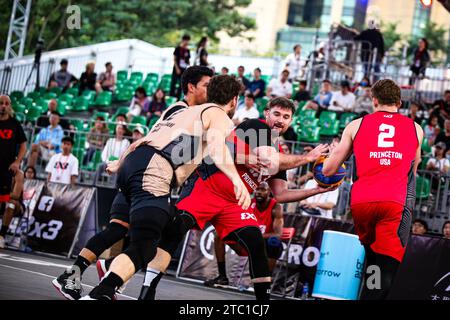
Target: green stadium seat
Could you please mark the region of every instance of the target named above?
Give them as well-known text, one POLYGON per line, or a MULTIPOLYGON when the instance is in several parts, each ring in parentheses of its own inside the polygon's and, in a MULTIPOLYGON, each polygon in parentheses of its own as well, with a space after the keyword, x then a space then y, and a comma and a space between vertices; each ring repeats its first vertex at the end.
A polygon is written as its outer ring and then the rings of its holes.
POLYGON ((177 103, 177 99, 176 97, 166 96, 165 99, 167 106, 169 106, 175 103, 176 101, 177 103))
POLYGON ((338 135, 340 122, 339 120, 337 120, 330 122, 326 121, 321 123, 320 130, 320 135, 329 136, 334 136, 338 135))
POLYGON ((26 114, 26 120, 34 122, 35 121, 41 116, 42 112, 42 108, 38 106, 31 106, 33 107, 29 108, 26 114))
POLYGON ((108 91, 102 91, 104 92, 100 92, 96 98, 94 104, 98 106, 101 106, 106 107, 111 105, 112 101, 112 92, 108 91))
POLYGON ((257 98, 255 101, 255 102, 257 106, 258 111, 262 112, 266 107, 268 103, 270 100, 271 99, 267 97, 263 97, 261 98, 257 98))
POLYGON ((73 148, 72 153, 78 160, 80 165, 82 164, 86 151, 86 149, 84 148, 80 148, 81 147, 77 148, 73 148))
POLYGON ((77 97, 79 94, 79 89, 76 87, 72 87, 68 89, 67 88, 66 93, 72 95, 73 97, 77 97))
POLYGON ((428 142, 428 140, 429 139, 425 138, 424 137, 421 148, 424 154, 430 154, 432 151, 432 149, 428 142))
POLYGON ((129 107, 127 106, 121 106, 123 107, 119 107, 116 111, 114 115, 114 119, 117 115, 121 114, 125 114, 126 115, 129 111, 129 107))
POLYGON ((156 73, 148 73, 145 78, 144 82, 155 83, 157 84, 159 77, 160 76, 156 73))
POLYGON ((36 101, 36 105, 41 107, 42 108, 42 112, 44 112, 44 113, 48 111, 48 105, 51 100, 52 99, 50 99, 41 98, 36 101))
POLYGON ((68 105, 68 102, 63 100, 59 100, 61 101, 58 101, 57 108, 57 112, 62 116, 64 116, 66 113, 66 109, 68 105))
POLYGON ((126 70, 121 70, 117 72, 117 80, 119 81, 123 81, 127 80, 128 76, 128 71, 126 70))
POLYGON ((75 140, 74 148, 81 148, 86 149, 87 134, 85 133, 76 133, 75 135, 74 142, 75 140))
POLYGON ((25 113, 27 109, 27 107, 25 105, 21 104, 14 104, 16 105, 12 105, 14 106, 12 107, 15 113, 25 113))
POLYGON ((271 76, 269 75, 261 75, 261 79, 267 84, 265 85, 268 85, 271 79, 271 76))
POLYGON ((36 91, 31 91, 33 92, 29 92, 27 95, 27 98, 30 98, 34 100, 32 101, 36 101, 35 102, 41 97, 40 93, 36 91))
POLYGON ((303 110, 299 107, 296 112, 295 118, 302 119, 300 120, 307 119, 314 119, 316 116, 316 110, 310 110, 312 109, 304 110, 303 110))
POLYGON ((159 117, 152 117, 150 120, 148 127, 150 130, 159 119, 159 117))
POLYGON ((92 171, 96 171, 97 168, 100 163, 102 163, 102 159, 101 157, 102 151, 100 150, 96 150, 92 159, 87 165, 83 165, 82 168, 83 170, 92 171))
POLYGON ((89 103, 89 105, 93 104, 95 100, 96 96, 96 91, 92 90, 84 90, 82 94, 82 96, 86 97, 89 103))
POLYGON ((91 117, 92 118, 90 119, 95 121, 96 118, 100 116, 104 118, 106 122, 107 120, 108 122, 110 115, 108 112, 97 112, 91 117))
POLYGON ((80 96, 76 98, 73 107, 73 111, 81 112, 82 111, 88 111, 89 105, 89 100, 84 96, 80 96))
POLYGON ((303 126, 296 131, 296 132, 298 136, 298 141, 303 142, 305 142, 316 143, 320 141, 320 128, 315 126, 303 126))
POLYGON ((351 113, 343 113, 340 118, 340 129, 342 129, 344 128, 352 121, 357 117, 357 114, 351 113))
POLYGON ((125 87, 116 92, 115 100, 119 102, 130 101, 132 98, 134 94, 134 90, 128 87, 125 87))
POLYGON ((14 117, 15 115, 16 120, 18 120, 20 122, 25 122, 26 118, 26 115, 22 112, 15 112, 14 117))
POLYGON ((22 99, 23 97, 24 99, 24 93, 21 91, 15 90, 17 91, 12 91, 9 96, 10 96, 11 100, 15 100, 18 101, 22 99))
POLYGON ((60 95, 62 94, 62 92, 63 88, 59 87, 52 87, 54 88, 50 88, 49 91, 51 93, 55 93, 56 95, 56 97, 55 98, 60 95))
POLYGON ((34 90, 35 92, 39 92, 40 96, 46 95, 44 94, 47 92, 47 88, 46 87, 42 87, 42 86, 37 89, 39 90, 34 90))
POLYGON ((54 92, 47 92, 43 97, 46 99, 55 99, 59 96, 54 92))
POLYGON ((146 126, 146 124, 147 120, 145 116, 137 116, 133 117, 133 118, 131 122, 131 124, 140 124, 144 126, 146 126))
POLYGON ((315 83, 313 86, 311 94, 312 97, 314 97, 319 93, 320 89, 320 85, 319 83, 315 83))
POLYGON ((66 101, 68 105, 72 105, 74 101, 75 96, 69 93, 65 93, 61 95, 60 95, 58 100, 61 101, 66 101))
POLYGON ((141 82, 142 84, 143 78, 143 73, 141 72, 139 72, 135 71, 137 72, 132 72, 130 76, 130 80, 136 82, 140 84, 141 82))
POLYGON ((70 122, 75 128, 77 131, 82 132, 86 131, 85 126, 85 121, 84 121, 81 119, 71 119, 70 122))
POLYGON ((426 199, 429 197, 431 189, 431 185, 430 180, 425 178, 418 175, 417 174, 416 181, 416 189, 415 187, 416 193, 416 199, 426 199))

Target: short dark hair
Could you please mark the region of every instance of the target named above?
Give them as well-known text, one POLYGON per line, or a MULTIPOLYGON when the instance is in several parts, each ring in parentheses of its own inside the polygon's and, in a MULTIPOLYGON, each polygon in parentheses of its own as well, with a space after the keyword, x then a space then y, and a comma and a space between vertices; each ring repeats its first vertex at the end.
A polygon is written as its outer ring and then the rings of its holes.
MULTIPOLYGON (((27 166, 25 170, 24 169, 25 174, 30 168, 33 172, 35 178, 37 174, 35 167, 31 166, 27 166)), ((444 225, 445 227, 445 224, 444 225)))
POLYGON ((71 144, 72 146, 74 145, 74 141, 72 137, 68 136, 66 136, 62 138, 61 143, 67 142, 71 144))
POLYGON ((321 82, 323 83, 327 83, 331 84, 331 81, 327 79, 325 79, 321 82))
POLYGON ((247 93, 245 96, 245 97, 250 99, 255 100, 255 96, 251 93, 247 93))
POLYGON ((450 94, 450 89, 448 89, 444 91, 444 95, 449 94, 450 94))
POLYGON ((371 89, 372 97, 377 99, 381 105, 396 105, 400 104, 401 100, 401 90, 399 86, 392 80, 388 79, 377 80, 373 85, 371 89))
POLYGON ((343 87, 350 88, 350 85, 349 81, 345 80, 344 80, 340 82, 340 86, 343 87))
POLYGON ((293 102, 289 99, 284 97, 277 97, 272 99, 271 99, 268 104, 268 109, 271 109, 275 107, 279 107, 282 109, 287 109, 291 110, 293 116, 295 112, 295 106, 293 102))
POLYGON ((64 60, 63 58, 60 62, 60 65, 68 65, 68 60, 64 58, 64 60))
POLYGON ((299 44, 297 44, 293 47, 293 51, 297 50, 295 49, 299 47, 301 48, 303 47, 299 44))
POLYGON ((191 39, 190 35, 186 34, 185 33, 182 37, 182 41, 189 41, 191 39))
POLYGON ((96 119, 97 120, 104 122, 105 120, 106 119, 102 116, 97 116, 96 119))
POLYGON ((219 75, 213 77, 209 83, 207 90, 207 99, 209 103, 214 103, 220 105, 225 105, 229 103, 233 98, 238 96, 240 91, 242 90, 242 84, 233 77, 229 75, 219 75))
POLYGON ((188 84, 191 84, 195 86, 199 83, 204 76, 213 77, 214 75, 213 71, 209 68, 205 66, 194 66, 187 68, 183 73, 181 79, 181 84, 184 95, 188 94, 188 84))
POLYGON ((254 71, 258 71, 260 74, 262 72, 260 68, 258 67, 254 69, 254 71))
POLYGON ((107 62, 105 65, 105 67, 107 67, 113 64, 111 62, 107 62))
POLYGON ((290 71, 287 69, 285 69, 280 73, 284 74, 282 73, 287 73, 289 76, 290 71))
POLYGON ((413 225, 414 223, 418 223, 422 224, 426 231, 428 231, 428 226, 427 222, 422 219, 416 218, 418 219, 416 219, 413 221, 413 225))
POLYGON ((301 80, 300 82, 299 80, 299 85, 302 85, 307 86, 307 81, 305 80, 301 80))
POLYGON ((450 220, 448 220, 444 222, 442 228, 442 234, 444 230, 444 229, 448 223, 449 224, 450 224, 450 220))
POLYGON ((56 115, 60 117, 61 117, 61 114, 59 112, 55 111, 51 111, 51 113, 50 111, 51 115, 56 115))
POLYGON ((147 94, 146 90, 142 87, 138 87, 135 91, 135 93, 140 93, 144 95, 145 96, 147 96, 147 94))
POLYGON ((241 68, 245 70, 245 67, 241 65, 237 67, 239 68, 237 69, 241 69, 241 68))
POLYGON ((229 69, 228 68, 224 66, 223 68, 222 66, 222 70, 227 70, 225 71, 229 72, 229 69))

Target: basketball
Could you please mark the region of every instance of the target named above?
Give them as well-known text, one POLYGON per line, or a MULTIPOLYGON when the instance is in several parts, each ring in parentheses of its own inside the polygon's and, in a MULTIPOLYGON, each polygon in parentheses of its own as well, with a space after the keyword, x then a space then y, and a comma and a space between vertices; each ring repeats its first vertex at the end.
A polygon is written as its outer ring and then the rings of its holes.
POLYGON ((323 175, 322 171, 324 162, 327 160, 327 157, 320 157, 315 163, 313 169, 313 176, 318 185, 322 187, 330 187, 339 186, 343 181, 346 175, 346 168, 344 163, 339 169, 338 172, 331 176, 327 176, 323 175))

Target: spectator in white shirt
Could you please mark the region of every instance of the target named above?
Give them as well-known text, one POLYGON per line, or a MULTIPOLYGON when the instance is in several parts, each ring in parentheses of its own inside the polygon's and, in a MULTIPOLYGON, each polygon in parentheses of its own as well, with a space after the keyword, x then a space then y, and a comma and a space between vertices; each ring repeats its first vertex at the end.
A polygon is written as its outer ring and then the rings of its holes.
POLYGON ((292 92, 292 85, 288 80, 290 72, 287 70, 283 70, 279 79, 272 79, 269 84, 268 87, 267 92, 267 96, 274 98, 276 97, 280 97, 291 98, 292 92))
MULTIPOLYGON (((333 209, 336 205, 338 200, 339 193, 339 189, 337 189, 332 191, 312 196, 300 202, 300 208, 304 209, 302 213, 305 215, 315 215, 320 216, 326 218, 333 218, 332 213, 333 209)), ((317 183, 313 178, 306 183, 305 189, 315 188, 319 185, 317 183)))
POLYGON ((62 152, 54 155, 50 159, 45 170, 48 174, 48 181, 53 182, 67 184, 75 184, 78 174, 79 166, 79 162, 77 158, 71 153, 74 143, 73 139, 70 137, 64 137, 62 140, 62 152))
POLYGON ((124 137, 126 131, 126 127, 122 124, 118 124, 116 127, 116 134, 114 138, 110 138, 107 142, 105 147, 102 152, 102 161, 105 162, 119 159, 122 154, 126 151, 130 144, 130 142, 126 139, 124 137))
POLYGON ((355 96, 350 90, 350 85, 348 81, 341 81, 341 90, 339 91, 333 92, 333 95, 328 110, 342 112, 351 112, 355 103, 355 96))
POLYGON ((363 89, 362 90, 364 93, 356 98, 353 112, 354 112, 363 116, 374 112, 374 110, 371 93, 371 88, 370 86, 363 89))
POLYGON ((435 146, 435 156, 434 158, 430 158, 427 163, 427 170, 433 170, 438 171, 442 174, 447 174, 449 170, 450 165, 450 161, 446 157, 446 144, 443 142, 438 142, 435 146))
POLYGON ((300 44, 296 44, 293 49, 294 52, 288 55, 286 59, 285 66, 285 67, 289 72, 289 80, 292 81, 297 79, 301 77, 302 68, 304 64, 304 63, 301 59, 301 50, 302 48, 300 44))
POLYGON ((236 126, 247 119, 255 119, 259 118, 259 112, 255 104, 255 99, 253 95, 254 94, 248 93, 245 97, 244 103, 244 107, 237 110, 232 119, 233 122, 236 126))

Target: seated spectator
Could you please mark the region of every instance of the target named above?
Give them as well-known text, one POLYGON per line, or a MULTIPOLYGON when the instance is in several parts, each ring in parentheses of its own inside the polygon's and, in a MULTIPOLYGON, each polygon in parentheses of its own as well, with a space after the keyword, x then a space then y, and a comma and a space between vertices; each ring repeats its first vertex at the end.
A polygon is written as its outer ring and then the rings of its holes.
POLYGON ((446 145, 447 155, 450 151, 450 119, 447 119, 444 124, 444 130, 440 132, 437 136, 435 140, 435 143, 443 142, 446 145))
POLYGON ((369 87, 371 86, 369 78, 366 76, 364 76, 360 82, 356 84, 356 85, 353 89, 352 87, 352 91, 355 95, 357 97, 361 96, 365 94, 365 88, 369 87))
POLYGON ((307 83, 307 81, 303 80, 302 79, 299 83, 299 87, 293 98, 294 101, 298 102, 307 101, 311 99, 310 93, 307 89, 306 91, 307 83))
POLYGON ((38 157, 42 158, 43 160, 48 161, 55 154, 60 152, 61 141, 64 135, 63 130, 59 124, 60 120, 60 115, 56 112, 52 112, 49 120, 50 124, 47 128, 42 129, 37 135, 35 141, 32 145, 30 154, 28 160, 28 166, 36 167, 38 157))
POLYGON ((334 92, 328 108, 328 110, 340 112, 351 112, 353 108, 355 101, 355 96, 350 90, 350 85, 348 81, 341 81, 341 90, 334 92))
POLYGON ((286 57, 285 64, 285 69, 289 71, 289 78, 290 82, 294 81, 297 79, 301 78, 304 74, 304 67, 306 67, 306 63, 302 60, 301 55, 302 47, 300 44, 296 44, 293 48, 293 52, 286 57))
MULTIPOLYGON (((339 189, 337 189, 332 191, 325 193, 312 196, 300 202, 300 208, 303 215, 307 215, 320 216, 326 218, 333 218, 332 213, 334 207, 336 206, 339 194, 339 189)), ((313 178, 306 183, 304 188, 307 189, 317 188, 318 186, 317 182, 313 178)))
POLYGON ((422 108, 419 102, 413 101, 410 104, 408 112, 408 117, 415 121, 417 124, 421 125, 423 120, 422 116, 422 112, 421 110, 422 108))
POLYGON ((144 108, 141 115, 145 115, 147 118, 147 122, 149 122, 152 117, 160 117, 162 113, 167 107, 167 105, 165 101, 165 94, 163 90, 162 89, 158 89, 153 95, 151 100, 149 104, 148 105, 144 104, 144 108), (148 109, 145 109, 145 106, 148 106, 148 109))
POLYGON ((27 166, 24 172, 25 179, 30 180, 36 179, 37 175, 36 170, 35 168, 31 166, 27 166))
POLYGON ((428 225, 424 220, 420 219, 416 219, 413 221, 412 228, 412 234, 417 235, 423 235, 427 233, 428 231, 428 225))
POLYGON ((101 73, 95 86, 96 92, 98 93, 103 91, 107 91, 114 92, 116 81, 114 73, 112 72, 113 68, 113 67, 110 61, 105 64, 106 70, 106 71, 101 73))
POLYGON ((374 112, 374 108, 372 100, 371 92, 371 88, 369 87, 365 87, 364 90, 364 94, 356 98, 353 112, 354 112, 362 116, 373 113, 374 112))
POLYGON ((322 81, 322 84, 320 92, 314 97, 314 101, 320 106, 327 109, 330 104, 333 94, 331 90, 331 82, 326 79, 322 81))
POLYGON ((118 124, 115 131, 116 133, 114 138, 108 139, 105 147, 102 152, 102 161, 106 163, 109 161, 118 160, 122 154, 126 151, 130 144, 129 140, 124 137, 127 131, 125 124, 118 124))
POLYGON ((254 77, 253 81, 251 81, 248 88, 248 92, 253 94, 255 98, 256 99, 264 97, 265 95, 266 84, 264 80, 261 79, 261 69, 257 67, 254 71, 254 77))
POLYGON ((441 128, 444 126, 444 122, 446 119, 450 119, 450 90, 445 90, 443 99, 438 100, 433 103, 433 108, 431 109, 430 116, 436 116, 438 119, 438 123, 441 128))
POLYGON ((147 95, 146 90, 142 87, 138 87, 135 92, 135 94, 133 98, 129 107, 129 111, 127 115, 128 122, 131 122, 132 118, 136 116, 138 116, 142 114, 144 110, 149 110, 149 107, 150 101, 147 95))
MULTIPOLYGON (((36 124, 38 128, 45 128, 49 126, 50 124, 49 119, 50 117, 53 112, 57 112, 57 108, 58 104, 57 100, 53 99, 51 99, 48 104, 48 110, 45 115, 41 115, 38 119, 36 124)), ((62 128, 64 130, 71 130, 72 128, 68 121, 65 119, 61 118, 59 124, 62 128)))
POLYGON ((442 233, 444 238, 446 239, 450 239, 450 221, 445 221, 447 222, 444 222, 442 229, 442 233))
POLYGON ((317 111, 321 109, 319 105, 316 101, 312 100, 311 100, 307 102, 303 108, 303 110, 315 110, 317 111))
POLYGON ((242 84, 242 91, 240 92, 240 96, 244 95, 246 90, 249 88, 250 82, 244 75, 245 70, 244 66, 239 66, 237 70, 237 75, 236 79, 242 84))
POLYGON ((118 114, 114 120, 115 123, 127 123, 127 118, 125 114, 118 114))
POLYGON ((237 126, 238 125, 245 120, 250 119, 255 119, 259 118, 259 112, 255 104, 255 100, 254 96, 250 93, 245 96, 244 105, 246 106, 237 110, 232 119, 233 123, 237 126))
POLYGON ((79 170, 79 164, 78 160, 72 153, 72 149, 74 144, 74 140, 70 137, 64 137, 62 140, 62 152, 57 154, 53 155, 47 165, 45 170, 48 174, 48 181, 51 182, 66 184, 70 184, 75 185, 79 170))
POLYGON ((427 166, 427 170, 439 171, 442 174, 447 174, 448 171, 450 166, 450 160, 446 158, 446 146, 444 142, 440 142, 435 145, 435 157, 428 160, 427 166))
POLYGON ((143 127, 141 125, 137 125, 134 129, 132 135, 132 142, 135 142, 140 139, 144 137, 145 135, 145 131, 143 127))
POLYGON ((83 159, 83 165, 87 165, 92 159, 94 155, 97 150, 102 150, 109 135, 109 131, 104 118, 105 117, 99 116, 95 119, 94 127, 90 129, 87 139, 89 146, 83 159))
POLYGON ((97 75, 94 71, 95 67, 95 63, 94 62, 90 62, 86 64, 86 71, 81 74, 79 90, 80 94, 85 90, 96 90, 95 84, 96 86, 97 75))
POLYGON ((435 142, 435 140, 440 131, 440 129, 438 125, 438 117, 436 116, 431 116, 428 120, 427 124, 424 129, 424 136, 428 141, 428 145, 433 145, 435 142))
POLYGON ((221 71, 221 75, 228 75, 229 71, 230 70, 226 67, 222 67, 221 71))
POLYGON ((292 94, 292 84, 288 81, 289 75, 289 71, 287 70, 283 70, 279 79, 272 79, 269 83, 267 91, 267 96, 272 97, 270 98, 281 97, 290 98, 292 94))
POLYGON ((68 88, 74 83, 75 83, 79 80, 69 72, 67 71, 68 65, 68 60, 66 59, 62 59, 60 63, 60 65, 61 69, 55 72, 50 76, 49 83, 49 88, 58 87, 63 88, 63 92, 64 91, 68 88))

